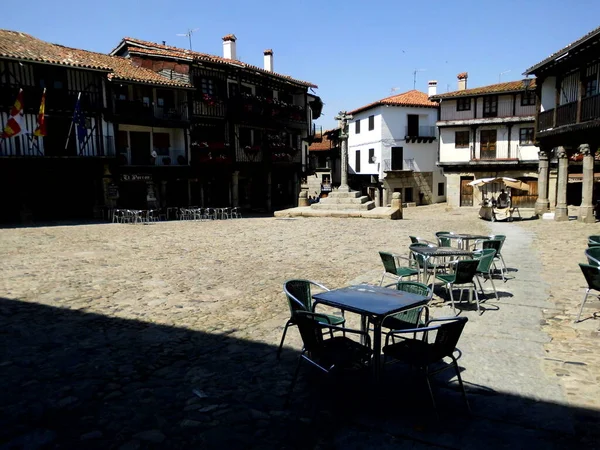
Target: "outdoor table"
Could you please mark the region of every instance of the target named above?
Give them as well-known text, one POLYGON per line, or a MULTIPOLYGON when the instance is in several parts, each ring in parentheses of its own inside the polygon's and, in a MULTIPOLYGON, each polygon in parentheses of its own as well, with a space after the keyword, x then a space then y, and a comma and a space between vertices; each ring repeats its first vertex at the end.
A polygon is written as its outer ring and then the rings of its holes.
MULTIPOLYGON (((428 262, 430 258, 441 257, 465 256, 473 257, 473 252, 465 249, 452 247, 423 246, 411 245, 409 248, 411 252, 423 256, 424 264, 423 271, 424 281, 426 276, 428 268, 428 262)), ((432 284, 432 289, 435 281, 435 273, 432 284)), ((485 236, 486 240, 489 236, 485 236)))
POLYGON ((468 250, 469 246, 469 242, 473 240, 486 240, 490 237, 486 235, 466 234, 443 234, 438 237, 441 237, 451 239, 456 239, 458 248, 468 250), (466 242, 466 248, 464 247, 466 242))
POLYGON ((381 333, 382 323, 385 317, 426 304, 428 301, 428 297, 420 295, 377 286, 364 284, 351 286, 319 293, 313 295, 314 302, 313 309, 318 304, 323 304, 361 315, 362 330, 366 331, 366 318, 372 323, 374 328, 373 349, 374 354, 373 365, 373 373, 375 380, 379 380, 381 368, 381 333))

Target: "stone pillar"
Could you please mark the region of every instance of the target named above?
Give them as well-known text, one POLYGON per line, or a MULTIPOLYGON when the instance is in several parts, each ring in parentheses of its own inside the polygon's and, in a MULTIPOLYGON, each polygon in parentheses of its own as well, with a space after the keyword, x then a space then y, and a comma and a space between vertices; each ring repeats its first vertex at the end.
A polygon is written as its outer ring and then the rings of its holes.
POLYGON ((557 200, 554 221, 568 221, 567 191, 568 173, 568 161, 567 154, 563 146, 557 147, 558 169, 557 192, 557 200))
POLYGON ((201 207, 205 207, 204 190, 204 181, 202 180, 200 180, 200 205, 201 207))
POLYGON ((551 168, 549 171, 548 194, 550 209, 554 209, 557 203, 557 188, 558 170, 555 168, 551 168))
POLYGON ((403 217, 402 201, 401 197, 401 193, 397 192, 392 193, 391 208, 396 210, 392 213, 392 218, 393 220, 402 219, 403 217))
POLYGON ((239 205, 239 171, 233 171, 232 176, 232 206, 234 207, 238 207, 239 205))
POLYGON ((578 149, 579 153, 583 154, 583 172, 582 195, 582 202, 579 210, 578 221, 586 223, 594 223, 595 221, 593 203, 592 205, 593 197, 594 171, 594 156, 591 151, 589 144, 581 144, 578 149))
POLYGON ((308 199, 308 195, 307 191, 301 191, 298 198, 298 207, 306 207, 310 206, 308 199))
POLYGON ((340 113, 334 118, 340 122, 340 132, 339 136, 341 147, 341 182, 338 191, 343 192, 349 192, 350 190, 348 183, 348 149, 347 145, 348 137, 348 120, 351 120, 353 117, 344 111, 340 111, 340 113))
POLYGON ((549 166, 548 155, 545 150, 540 150, 539 153, 538 185, 538 198, 535 205, 535 214, 540 215, 548 211, 549 204, 548 195, 548 178, 549 166))
POLYGON ((270 171, 267 174, 267 189, 266 196, 267 194, 266 207, 267 211, 271 211, 272 209, 272 175, 270 171))
POLYGON ((380 187, 376 187, 375 192, 375 199, 374 199, 376 207, 380 207, 381 205, 381 195, 380 191, 381 191, 380 187))
POLYGON ((389 192, 390 192, 389 188, 385 188, 384 186, 383 190, 382 201, 382 207, 387 207, 388 201, 389 192))
POLYGON ((194 206, 196 205, 191 205, 192 197, 192 193, 191 182, 188 178, 187 183, 187 190, 188 206, 194 206))
POLYGON ((160 183, 160 204, 162 208, 167 207, 171 205, 167 205, 167 181, 165 180, 161 180, 160 183))

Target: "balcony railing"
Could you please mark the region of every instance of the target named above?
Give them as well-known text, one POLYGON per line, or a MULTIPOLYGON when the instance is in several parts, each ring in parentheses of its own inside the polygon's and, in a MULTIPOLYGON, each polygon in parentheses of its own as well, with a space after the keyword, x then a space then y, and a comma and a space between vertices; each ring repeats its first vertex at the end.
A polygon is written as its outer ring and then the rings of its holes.
POLYGON ((115 100, 115 114, 124 117, 130 118, 136 121, 152 121, 156 120, 165 121, 188 121, 188 116, 187 103, 183 102, 173 106, 153 106, 138 100, 115 100))
POLYGON ((383 172, 396 171, 412 171, 416 170, 416 165, 413 158, 405 159, 400 159, 394 158, 390 159, 383 159, 383 172))
POLYGON ((243 120, 255 121, 282 122, 292 124, 305 124, 307 120, 307 116, 306 109, 302 106, 284 103, 278 100, 247 95, 240 95, 230 99, 229 104, 231 109, 237 116, 243 120))
POLYGON ((554 109, 550 109, 539 113, 538 120, 538 131, 541 131, 553 128, 553 125, 554 109))
MULTIPOLYGON (((80 106, 83 111, 94 111, 99 110, 103 107, 101 95, 96 91, 78 91, 66 89, 59 89, 47 88, 46 93, 46 111, 66 111, 73 113, 78 96, 81 92, 80 101, 80 106)), ((43 89, 38 87, 30 86, 18 86, 4 85, 0 87, 0 107, 4 110, 10 109, 14 104, 20 88, 23 88, 23 99, 26 111, 38 111, 40 105, 43 89)))
POLYGON ((226 104, 222 101, 218 99, 214 98, 204 98, 201 100, 193 100, 193 116, 216 117, 225 117, 226 113, 226 104))
POLYGON ((565 104, 561 105, 556 108, 556 126, 560 126, 572 124, 576 123, 577 113, 577 102, 572 102, 565 104))
POLYGON ((582 99, 581 108, 581 122, 600 118, 600 93, 592 96, 582 99))
POLYGON ((416 127, 406 126, 405 129, 405 136, 416 137, 435 137, 435 126, 420 126, 416 127))
POLYGON ((170 149, 168 155, 159 155, 152 157, 151 151, 144 149, 132 149, 134 150, 121 149, 119 152, 118 161, 121 165, 142 166, 187 166, 189 163, 185 155, 185 150, 181 149, 170 149))
POLYGON ((155 106, 155 116, 157 119, 179 121, 188 121, 188 104, 184 102, 177 105, 169 106, 155 106))
POLYGON ((223 141, 215 142, 193 141, 191 144, 191 162, 193 165, 200 164, 229 164, 233 162, 232 150, 229 144, 223 141))

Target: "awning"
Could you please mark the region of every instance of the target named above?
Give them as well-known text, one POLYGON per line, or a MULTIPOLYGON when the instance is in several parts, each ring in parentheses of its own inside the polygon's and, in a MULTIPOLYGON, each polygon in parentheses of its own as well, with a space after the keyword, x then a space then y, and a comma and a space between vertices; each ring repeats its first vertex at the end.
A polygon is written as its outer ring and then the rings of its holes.
POLYGON ((479 187, 487 184, 494 183, 504 183, 508 187, 525 191, 529 191, 529 185, 523 182, 513 178, 507 177, 493 177, 489 178, 485 178, 477 179, 467 184, 479 187))

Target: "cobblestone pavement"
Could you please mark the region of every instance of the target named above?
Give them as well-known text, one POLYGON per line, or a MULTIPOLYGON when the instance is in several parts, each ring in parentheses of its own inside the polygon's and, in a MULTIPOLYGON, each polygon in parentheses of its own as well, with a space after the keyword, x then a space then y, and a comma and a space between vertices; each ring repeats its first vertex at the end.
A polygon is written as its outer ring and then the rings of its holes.
MULTIPOLYGON (((600 389, 600 362, 597 350, 600 321, 592 318, 574 326, 573 322, 582 293, 583 278, 576 263, 584 260, 585 237, 596 228, 571 222, 559 224, 539 220, 508 224, 490 224, 477 219, 476 209, 446 210, 443 205, 406 209, 404 221, 349 219, 286 219, 264 218, 203 222, 171 222, 146 225, 105 224, 0 230, 0 244, 3 256, 0 266, 0 378, 4 383, 0 399, 0 450, 27 448, 95 449, 196 448, 482 448, 566 448, 577 445, 593 448, 597 438, 600 389), (281 286, 287 278, 310 278, 334 288, 358 281, 377 282, 381 271, 377 250, 405 251, 411 234, 432 239, 436 230, 507 233, 506 262, 512 270, 508 281, 495 280, 501 300, 486 300, 482 316, 465 306, 461 312, 470 318, 459 346, 465 354, 460 360, 474 414, 467 418, 455 384, 435 386, 441 420, 434 419, 425 387, 411 374, 398 369, 388 370, 383 392, 364 387, 363 378, 352 378, 331 386, 309 370, 304 370, 289 409, 283 406, 300 343, 298 333, 291 329, 280 364, 274 356, 288 312, 281 286)), ((433 316, 449 315, 443 291, 436 291, 433 316)), ((600 310, 600 302, 591 299, 585 313, 587 318, 600 310)))

